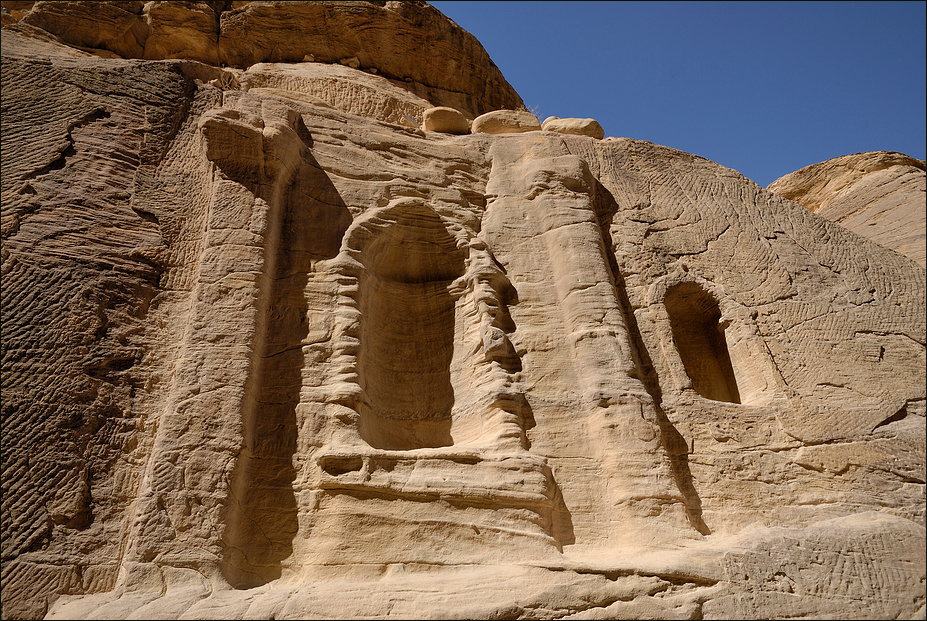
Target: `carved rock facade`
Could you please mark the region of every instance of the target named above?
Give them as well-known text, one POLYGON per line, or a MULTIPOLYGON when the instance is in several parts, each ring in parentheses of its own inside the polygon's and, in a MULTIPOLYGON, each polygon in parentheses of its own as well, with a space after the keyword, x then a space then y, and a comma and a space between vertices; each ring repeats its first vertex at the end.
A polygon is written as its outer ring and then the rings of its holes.
MULTIPOLYGON (((641 141, 535 130, 454 135, 415 128, 424 110, 453 104, 421 86, 368 72, 359 51, 340 47, 324 63, 264 55, 225 70, 194 60, 133 60, 65 46, 41 11, 82 11, 38 3, 3 29, 3 613, 6 618, 618 618, 911 617, 924 609, 925 274, 922 267, 702 158, 641 141), (360 58, 359 70, 340 63, 342 55, 360 58)), ((329 11, 345 20, 383 16, 383 11, 420 11, 422 28, 468 36, 426 5, 255 3, 223 12, 226 3, 187 3, 225 20, 257 13, 329 11)), ((457 94, 475 107, 456 107, 469 120, 503 105, 473 89, 457 94)))

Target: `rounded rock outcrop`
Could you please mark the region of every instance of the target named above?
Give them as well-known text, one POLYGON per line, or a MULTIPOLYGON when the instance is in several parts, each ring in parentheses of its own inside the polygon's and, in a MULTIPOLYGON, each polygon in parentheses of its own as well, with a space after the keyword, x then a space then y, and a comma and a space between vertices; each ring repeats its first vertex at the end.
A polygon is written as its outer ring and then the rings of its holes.
POLYGON ((541 130, 541 126, 536 116, 529 112, 514 110, 497 110, 480 115, 471 123, 471 133, 478 133, 497 134, 518 133, 541 130))
POLYGON ((455 109, 448 107, 436 107, 427 109, 423 113, 423 130, 430 131, 453 134, 465 134, 469 132, 470 128, 470 124, 461 112, 455 109))
POLYGON ((600 124, 594 119, 590 118, 562 118, 551 116, 546 119, 542 125, 542 129, 546 131, 552 131, 565 134, 588 136, 600 140, 604 138, 604 131, 600 124))
POLYGON ((769 185, 767 189, 799 204, 807 209, 879 244, 908 257, 923 266, 927 263, 925 255, 925 219, 924 198, 927 185, 924 161, 897 152, 875 151, 842 156, 808 166, 780 178, 769 185))

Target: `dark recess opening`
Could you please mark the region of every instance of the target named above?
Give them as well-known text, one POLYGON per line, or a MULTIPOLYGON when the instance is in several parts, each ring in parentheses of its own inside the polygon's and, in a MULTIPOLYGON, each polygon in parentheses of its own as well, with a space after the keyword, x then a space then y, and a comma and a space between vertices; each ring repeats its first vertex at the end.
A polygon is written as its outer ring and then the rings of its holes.
POLYGON ((664 301, 670 320, 674 342, 695 391, 700 395, 708 399, 733 403, 741 403, 740 396, 723 328, 719 323, 721 315, 717 302, 713 296, 697 284, 689 282, 677 285, 669 289, 664 301))
POLYGON ((359 377, 368 401, 361 407, 360 434, 372 447, 391 450, 407 450, 426 447, 451 446, 451 412, 454 400, 450 369, 454 348, 455 320, 455 302, 448 290, 450 283, 464 273, 464 255, 435 212, 423 206, 407 209, 389 226, 382 230, 364 251, 363 261, 368 271, 361 279, 362 336, 358 362, 359 377))

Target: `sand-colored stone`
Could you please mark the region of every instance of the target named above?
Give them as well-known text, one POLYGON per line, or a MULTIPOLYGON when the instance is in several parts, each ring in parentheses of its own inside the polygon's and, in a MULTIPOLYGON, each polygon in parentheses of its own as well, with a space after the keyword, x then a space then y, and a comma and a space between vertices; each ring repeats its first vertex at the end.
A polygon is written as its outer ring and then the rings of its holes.
POLYGON ((430 102, 396 83, 381 76, 373 75, 338 64, 330 65, 318 63, 259 63, 250 67, 245 71, 235 72, 243 89, 307 103, 307 95, 318 105, 330 107, 346 112, 395 124, 402 124, 403 119, 407 116, 419 122, 425 109, 434 107, 430 102))
POLYGON ((809 166, 774 181, 767 189, 796 202, 819 215, 912 259, 923 267, 927 266, 927 175, 924 162, 897 152, 878 151, 842 156, 809 166))
POLYGON ((150 28, 144 43, 143 58, 150 59, 186 58, 196 60, 213 65, 219 65, 219 12, 216 5, 225 4, 220 2, 185 2, 158 1, 145 3, 141 14, 150 28))
POLYGON ((422 114, 422 128, 427 131, 434 131, 453 134, 465 134, 469 132, 470 128, 470 123, 460 112, 452 108, 444 107, 435 107, 424 110, 422 114))
POLYGON ((590 118, 561 118, 552 116, 547 118, 542 124, 542 129, 546 131, 552 131, 560 133, 576 135, 587 136, 597 139, 603 139, 605 134, 603 129, 599 123, 594 119, 590 118))
POLYGON ((478 116, 471 123, 471 133, 504 134, 518 133, 541 130, 541 126, 536 116, 529 112, 513 110, 495 110, 478 116))
POLYGON ((107 2, 99 1, 77 2, 60 2, 46 1, 35 3, 21 19, 24 24, 39 28, 61 38, 62 42, 82 48, 106 51, 122 57, 137 58, 144 57, 145 45, 150 29, 142 13, 145 3, 140 1, 132 2, 107 2))
MULTIPOLYGON (((2 535, 2 602, 4 618, 421 618, 911 618, 923 614, 925 597, 925 271, 917 264, 703 158, 646 142, 536 131, 455 135, 418 128, 426 110, 448 105, 470 116, 475 109, 449 104, 447 92, 341 65, 338 60, 357 55, 363 68, 389 66, 394 48, 341 51, 321 63, 277 58, 270 47, 293 15, 325 10, 362 24, 385 12, 422 18, 407 36, 424 44, 470 40, 451 22, 419 3, 325 3, 325 9, 270 3, 210 3, 220 18, 264 24, 245 41, 264 62, 223 68, 194 59, 103 58, 128 40, 110 23, 113 38, 80 49, 14 13, 2 31, 2 535)), ((473 75, 493 71, 482 49, 458 60, 473 75)), ((492 101, 484 85, 466 81, 456 101, 492 101)), ((83 15, 81 7, 38 8, 56 15, 83 15)), ((352 28, 325 35, 350 48, 352 28)), ((144 8, 116 2, 111 9, 142 17, 144 8)))
POLYGON ((386 2, 89 2, 82 2, 3 2, 12 13, 3 22, 40 28, 63 43, 103 56, 154 60, 180 57, 244 70, 258 63, 296 63, 308 57, 319 63, 338 64, 370 70, 436 105, 449 106, 464 112, 471 117, 499 108, 524 110, 524 104, 476 39, 425 2, 390 1, 386 2))

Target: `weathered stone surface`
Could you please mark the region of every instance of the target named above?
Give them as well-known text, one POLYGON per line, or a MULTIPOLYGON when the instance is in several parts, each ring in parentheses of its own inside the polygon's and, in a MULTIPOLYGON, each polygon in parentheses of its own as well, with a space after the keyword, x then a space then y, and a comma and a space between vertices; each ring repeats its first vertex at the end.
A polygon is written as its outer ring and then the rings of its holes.
MULTIPOLYGON (((2 241, 2 601, 4 618, 788 618, 909 618, 922 613, 925 600, 925 271, 917 264, 703 158, 641 141, 545 132, 453 135, 401 124, 445 103, 443 93, 337 64, 355 49, 323 63, 279 60, 223 69, 192 59, 100 58, 99 48, 78 50, 24 19, 3 28, 2 241)), ((214 6, 218 14, 278 16, 277 30, 299 9, 268 3, 238 6, 214 6)), ((435 13, 429 7, 331 3, 326 10, 435 13)), ((411 36, 445 36, 438 17, 411 36)), ((51 7, 55 15, 80 14, 81 8, 51 7)), ((476 102, 484 87, 455 95, 476 102)))
POLYGON ((561 133, 593 137, 597 139, 603 139, 605 134, 603 129, 595 119, 587 118, 567 118, 549 117, 542 123, 542 129, 546 131, 552 131, 561 133))
POLYGON ((843 156, 812 165, 778 179, 767 188, 848 229, 912 259, 923 267, 927 265, 927 177, 925 162, 895 152, 877 151, 843 156))
POLYGON ((156 1, 144 3, 142 14, 149 27, 149 32, 145 40, 143 58, 151 59, 189 58, 213 65, 219 65, 219 14, 214 5, 222 5, 226 3, 156 1))
POLYGON ((245 71, 234 72, 243 89, 298 101, 335 108, 345 112, 377 119, 399 125, 406 116, 420 122, 424 110, 434 106, 430 102, 381 76, 373 75, 341 65, 329 65, 318 63, 260 63, 250 67, 245 71))
POLYGON ((22 18, 23 23, 46 31, 61 38, 62 42, 79 47, 104 50, 122 57, 143 58, 145 49, 145 42, 149 34, 149 26, 141 15, 144 2, 105 2, 99 1, 77 2, 61 2, 45 1, 36 3, 22 18))
POLYGON ((427 108, 423 113, 422 118, 422 128, 427 131, 434 131, 453 134, 464 134, 468 133, 470 129, 470 125, 466 118, 458 111, 452 108, 444 107, 427 108))
POLYGON ((481 115, 474 119, 471 125, 472 133, 500 134, 517 133, 540 130, 541 126, 536 116, 527 111, 507 110, 495 110, 481 115))
POLYGON ((108 57, 139 58, 154 60, 179 57, 244 69, 258 63, 296 63, 308 57, 319 63, 336 64, 371 70, 436 105, 445 105, 463 111, 472 117, 493 109, 525 109, 521 99, 504 78, 477 40, 427 3, 400 1, 378 2, 277 2, 60 2, 10 3, 21 15, 22 25, 37 26, 65 43, 108 57))

